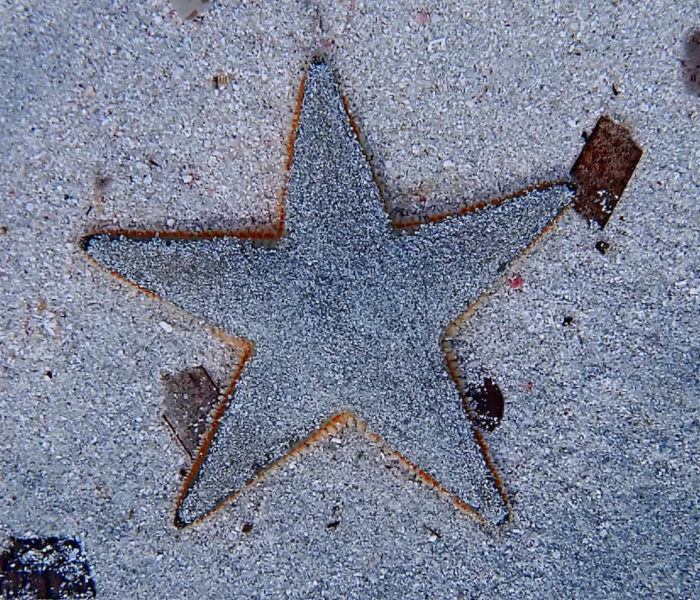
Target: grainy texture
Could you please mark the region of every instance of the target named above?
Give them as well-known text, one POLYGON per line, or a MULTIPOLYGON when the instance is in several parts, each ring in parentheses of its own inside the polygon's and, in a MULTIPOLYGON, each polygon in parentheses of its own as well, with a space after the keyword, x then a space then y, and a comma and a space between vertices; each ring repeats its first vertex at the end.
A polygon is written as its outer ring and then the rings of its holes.
POLYGON ((0 11, 0 161, 0 538, 69 537, 80 541, 99 595, 108 598, 573 598, 699 598, 697 511, 700 398, 699 258, 700 110, 682 77, 688 34, 699 27, 695 4, 654 0, 639 3, 489 2, 216 2, 202 18, 182 23, 166 0, 66 2, 3 2, 0 11), (286 147, 301 76, 320 47, 329 55, 387 197, 409 210, 439 210, 516 191, 534 181, 566 177, 583 145, 582 135, 604 114, 626 124, 645 153, 604 231, 604 238, 572 211, 565 215, 475 308, 459 330, 461 370, 486 374, 499 384, 506 402, 504 419, 486 438, 513 502, 514 520, 496 533, 477 525, 430 489, 408 477, 380 447, 347 427, 269 475, 209 519, 182 531, 171 526, 181 470, 189 461, 164 425, 161 374, 203 364, 221 390, 242 354, 179 309, 135 291, 88 262, 77 243, 97 222, 126 227, 268 223, 284 186, 286 147), (229 85, 214 90, 210 79, 219 70, 229 74, 229 85), (516 289, 506 283, 517 273, 523 283, 516 289))
POLYGON ((370 169, 349 122, 332 73, 324 62, 313 63, 306 79, 285 201, 284 234, 270 246, 236 238, 188 240, 178 243, 99 235, 91 238, 86 250, 101 264, 225 330, 252 340, 255 350, 237 382, 235 392, 195 478, 178 509, 178 520, 187 524, 204 515, 337 412, 355 412, 390 445, 491 521, 502 522, 508 514, 460 405, 457 389, 446 372, 440 341, 444 330, 525 246, 574 198, 570 186, 557 185, 526 193, 497 206, 427 224, 413 231, 392 227, 370 169))

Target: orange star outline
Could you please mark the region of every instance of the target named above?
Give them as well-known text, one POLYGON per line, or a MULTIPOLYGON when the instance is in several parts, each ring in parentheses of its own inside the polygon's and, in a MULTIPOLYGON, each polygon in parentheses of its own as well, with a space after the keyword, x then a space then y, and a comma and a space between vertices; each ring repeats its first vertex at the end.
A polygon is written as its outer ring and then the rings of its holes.
MULTIPOLYGON (((461 511, 475 517, 481 524, 489 523, 478 511, 446 488, 432 476, 391 447, 378 434, 367 429, 366 423, 352 412, 337 413, 269 465, 263 468, 240 488, 221 499, 213 509, 189 523, 182 523, 177 516, 178 508, 197 475, 221 420, 233 395, 236 382, 252 350, 252 343, 248 340, 231 336, 221 329, 209 324, 204 324, 214 335, 233 347, 242 348, 239 361, 214 411, 209 428, 205 434, 175 502, 173 523, 176 527, 183 528, 199 523, 290 458, 303 452, 345 428, 352 427, 363 433, 367 440, 375 444, 397 461, 409 474, 446 497, 461 511)), ((266 225, 256 225, 226 230, 217 228, 195 231, 182 228, 175 230, 104 228, 96 228, 81 238, 81 248, 88 260, 109 272, 112 276, 159 300, 164 301, 157 293, 128 279, 117 272, 102 265, 86 251, 88 240, 96 235, 124 236, 139 239, 158 237, 167 240, 236 237, 272 242, 280 239, 284 228, 286 188, 293 157, 295 137, 300 116, 306 79, 305 73, 301 80, 291 123, 291 129, 286 146, 285 178, 272 222, 266 225)), ((508 522, 512 517, 512 507, 503 482, 491 457, 484 434, 475 422, 475 416, 467 401, 466 384, 462 377, 455 352, 449 340, 498 281, 505 279, 505 272, 477 297, 457 318, 447 325, 440 340, 447 368, 458 389, 464 410, 471 422, 473 434, 506 508, 508 522)), ((341 93, 341 97, 352 128, 368 163, 392 224, 395 228, 408 228, 493 206, 535 190, 559 184, 569 184, 576 187, 576 179, 561 179, 539 182, 511 194, 463 205, 449 212, 437 212, 415 217, 397 217, 392 211, 362 141, 357 123, 352 116, 346 96, 341 93)), ((565 212, 575 205, 575 201, 566 205, 520 252, 521 257, 530 250, 565 212)), ((323 57, 315 56, 314 61, 326 62, 323 57)))

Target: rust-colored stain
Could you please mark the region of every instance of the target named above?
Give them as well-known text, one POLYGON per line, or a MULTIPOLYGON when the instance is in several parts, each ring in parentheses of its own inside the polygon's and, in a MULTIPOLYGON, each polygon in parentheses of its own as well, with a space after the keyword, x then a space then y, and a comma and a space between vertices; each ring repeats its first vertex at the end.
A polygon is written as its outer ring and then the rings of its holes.
POLYGON ((186 369, 174 375, 164 374, 163 379, 165 390, 165 404, 163 417, 190 458, 194 457, 209 426, 209 422, 217 401, 219 393, 207 371, 201 366, 186 369))
POLYGON ((574 204, 577 211, 590 221, 596 221, 601 227, 605 227, 630 179, 642 154, 642 150, 634 141, 629 130, 606 116, 602 116, 599 120, 594 130, 573 166, 572 173, 578 188, 574 204))

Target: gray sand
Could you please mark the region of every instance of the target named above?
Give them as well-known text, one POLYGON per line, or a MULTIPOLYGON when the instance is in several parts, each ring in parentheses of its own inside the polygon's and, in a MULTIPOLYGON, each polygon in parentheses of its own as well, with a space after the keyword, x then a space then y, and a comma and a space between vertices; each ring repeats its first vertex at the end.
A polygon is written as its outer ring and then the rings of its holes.
MULTIPOLYGON (((182 24, 165 2, 124 4, 6 3, 0 10, 2 204, 0 208, 0 503, 0 536, 71 536, 81 541, 100 598, 324 597, 689 598, 700 596, 698 552, 698 297, 699 100, 683 84, 681 69, 685 38, 697 23, 697 7, 650 1, 639 8, 601 3, 580 8, 546 5, 507 9, 495 3, 474 9, 405 3, 218 3, 201 20, 182 24), (434 490, 410 477, 383 448, 349 428, 276 469, 203 522, 178 531, 172 523, 185 457, 162 421, 162 374, 203 363, 222 387, 236 360, 236 352, 198 319, 226 327, 228 310, 193 293, 189 314, 137 291, 92 264, 79 247, 79 240, 97 225, 178 227, 180 223, 243 225, 268 220, 284 185, 285 148, 300 80, 315 50, 326 48, 387 199, 406 210, 439 210, 512 192, 537 181, 566 177, 588 131, 603 112, 626 123, 646 152, 607 228, 598 232, 570 211, 498 279, 499 256, 511 257, 541 223, 515 203, 473 216, 482 228, 469 243, 487 238, 492 260, 479 262, 471 245, 464 269, 478 275, 461 290, 457 311, 492 280, 487 296, 461 327, 456 345, 464 373, 489 373, 507 398, 505 419, 487 439, 513 506, 513 521, 497 529, 480 525, 434 490), (230 75, 229 85, 215 90, 208 81, 219 68, 230 75), (517 272, 524 282, 518 290, 506 283, 517 272), (611 244, 605 256, 594 248, 600 239, 611 244)), ((161 255, 206 255, 194 245, 154 246, 161 255)), ((451 459, 418 442, 408 451, 424 452, 445 469, 451 459)), ((227 247, 232 261, 236 244, 217 240, 208 252, 227 247)), ((398 426, 391 442, 406 443, 407 430, 398 426)))

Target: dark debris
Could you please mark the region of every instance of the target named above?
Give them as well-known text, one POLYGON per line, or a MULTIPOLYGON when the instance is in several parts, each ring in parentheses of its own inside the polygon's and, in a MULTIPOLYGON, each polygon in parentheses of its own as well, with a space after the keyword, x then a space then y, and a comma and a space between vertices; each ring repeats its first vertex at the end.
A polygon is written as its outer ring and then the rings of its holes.
POLYGON ((9 547, 0 557, 0 598, 32 598, 51 599, 84 598, 96 597, 95 586, 90 574, 90 570, 79 543, 72 539, 49 537, 24 539, 14 538, 9 539, 9 547))
POLYGON ((609 249, 611 244, 605 241, 601 240, 597 242, 596 241, 595 247, 601 254, 605 255, 609 249))
POLYGON ((174 375, 164 375, 163 379, 165 387, 165 406, 163 416, 190 457, 193 458, 208 428, 209 420, 218 398, 219 393, 217 388, 204 367, 199 366, 186 369, 174 375))
POLYGON ((605 227, 630 179, 642 154, 641 148, 634 142, 628 129, 606 116, 602 116, 599 120, 595 128, 574 165, 572 172, 578 188, 574 204, 578 212, 590 221, 596 221, 601 227, 605 227))
POLYGON ((474 420, 478 426, 490 431, 494 430, 500 423, 504 415, 504 397, 499 387, 492 379, 488 377, 484 379, 482 384, 473 386, 467 390, 467 400, 472 411, 474 420))

